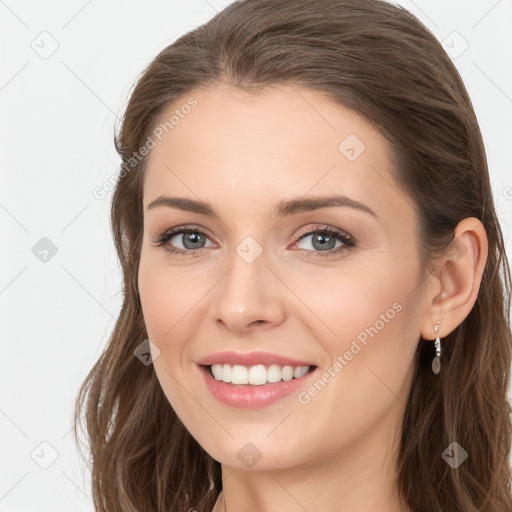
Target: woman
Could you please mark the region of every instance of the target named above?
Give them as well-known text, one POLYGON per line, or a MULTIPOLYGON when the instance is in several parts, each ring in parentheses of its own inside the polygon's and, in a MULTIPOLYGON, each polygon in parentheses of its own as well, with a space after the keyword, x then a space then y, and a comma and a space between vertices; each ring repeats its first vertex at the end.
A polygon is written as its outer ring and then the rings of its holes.
POLYGON ((93 495, 97 511, 364 511, 512 511, 509 457, 511 429, 507 388, 511 366, 510 300, 511 280, 499 223, 494 208, 483 142, 471 102, 456 69, 434 36, 409 12, 378 0, 243 0, 229 5, 209 22, 188 33, 163 50, 144 71, 131 95, 115 145, 123 161, 112 202, 111 223, 124 277, 124 303, 109 344, 83 384, 77 403, 76 417, 85 412, 92 456, 93 495))

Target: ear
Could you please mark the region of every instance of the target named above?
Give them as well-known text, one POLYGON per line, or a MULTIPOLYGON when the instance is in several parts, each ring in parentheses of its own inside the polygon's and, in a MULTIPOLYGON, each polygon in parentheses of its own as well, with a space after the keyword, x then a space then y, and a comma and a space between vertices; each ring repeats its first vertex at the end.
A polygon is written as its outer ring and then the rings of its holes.
POLYGON ((423 339, 430 340, 435 339, 434 326, 439 321, 439 328, 438 333, 441 338, 453 331, 467 316, 473 307, 476 300, 487 258, 488 250, 488 241, 484 226, 476 217, 462 219, 455 229, 453 242, 449 251, 434 261, 435 268, 429 280, 426 308, 421 327, 421 335, 423 339))

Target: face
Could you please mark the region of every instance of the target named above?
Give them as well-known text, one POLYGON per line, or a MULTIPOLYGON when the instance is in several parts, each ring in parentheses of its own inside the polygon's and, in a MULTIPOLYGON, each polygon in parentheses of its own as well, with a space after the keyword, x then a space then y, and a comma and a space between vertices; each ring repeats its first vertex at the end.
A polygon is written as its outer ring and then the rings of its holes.
MULTIPOLYGON (((155 372, 167 399, 189 432, 213 458, 232 468, 249 468, 255 456, 259 469, 275 469, 314 464, 343 451, 347 456, 358 446, 378 452, 397 428, 410 385, 414 353, 418 343, 423 312, 420 284, 421 269, 416 238, 417 227, 412 202, 392 178, 387 143, 377 129, 357 114, 306 88, 279 86, 251 96, 225 84, 192 93, 168 109, 169 116, 192 96, 197 102, 151 150, 144 182, 144 231, 138 281, 145 323, 152 342, 155 372), (212 377, 204 359, 213 354, 225 353, 220 358, 243 367, 231 372, 239 378, 276 375, 282 381, 263 384, 227 384, 212 377), (309 366, 309 372, 290 381, 290 370, 265 372, 273 362, 280 366, 309 366), (257 352, 269 353, 268 359, 241 359, 257 352), (285 364, 280 358, 290 358, 296 365, 285 364), (185 201, 155 200, 164 196, 185 201), (201 210, 193 202, 208 203, 201 210)), ((216 370, 221 379, 229 380, 230 369, 221 365, 216 370)))

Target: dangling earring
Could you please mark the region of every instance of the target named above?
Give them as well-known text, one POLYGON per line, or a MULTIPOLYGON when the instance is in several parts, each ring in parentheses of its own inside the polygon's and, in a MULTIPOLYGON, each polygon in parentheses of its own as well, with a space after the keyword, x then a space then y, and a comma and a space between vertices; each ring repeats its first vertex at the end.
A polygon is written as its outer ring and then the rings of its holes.
POLYGON ((432 370, 435 375, 439 375, 441 368, 441 363, 440 359, 441 353, 441 343, 440 338, 438 334, 438 330, 439 322, 437 322, 434 328, 434 333, 435 331, 436 337, 435 344, 436 354, 432 362, 432 370))

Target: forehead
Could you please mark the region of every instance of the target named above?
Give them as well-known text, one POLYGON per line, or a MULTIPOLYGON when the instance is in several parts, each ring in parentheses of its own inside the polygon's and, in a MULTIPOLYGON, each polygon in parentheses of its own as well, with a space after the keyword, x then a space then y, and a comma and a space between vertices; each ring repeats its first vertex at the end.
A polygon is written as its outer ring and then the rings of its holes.
POLYGON ((169 193, 189 197, 198 196, 216 205, 229 204, 246 210, 251 204, 269 208, 284 197, 301 196, 307 194, 342 193, 354 199, 373 203, 376 209, 389 209, 393 201, 397 206, 408 207, 397 203, 397 196, 402 195, 392 181, 387 141, 370 122, 355 112, 336 103, 325 95, 302 87, 285 85, 267 88, 255 94, 245 92, 230 85, 218 85, 206 89, 192 91, 168 107, 163 117, 163 123, 174 115, 174 123, 168 126, 149 154, 144 186, 144 201, 145 205, 158 196, 169 193), (179 108, 189 103, 192 97, 196 103, 193 108, 179 108))

